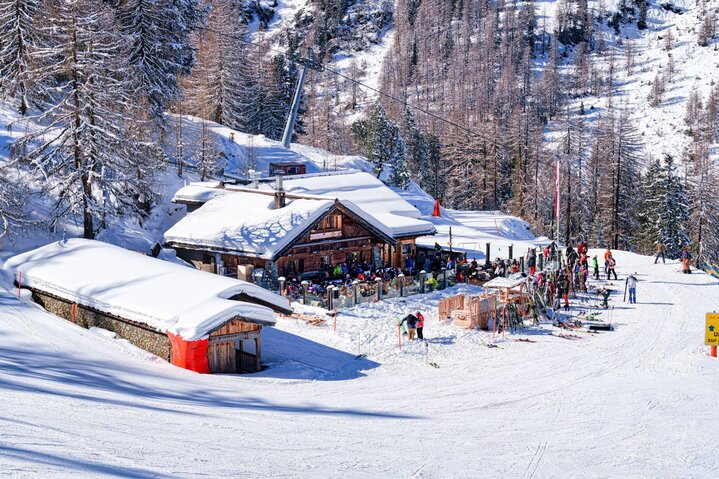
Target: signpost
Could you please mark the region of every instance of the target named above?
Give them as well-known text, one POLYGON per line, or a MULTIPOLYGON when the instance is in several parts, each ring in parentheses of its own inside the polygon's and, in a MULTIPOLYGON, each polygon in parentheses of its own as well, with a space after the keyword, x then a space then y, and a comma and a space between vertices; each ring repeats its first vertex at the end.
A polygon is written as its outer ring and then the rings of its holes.
POLYGON ((707 345, 711 346, 711 357, 717 357, 717 346, 719 346, 719 313, 712 312, 714 313, 706 313, 705 343, 707 345))

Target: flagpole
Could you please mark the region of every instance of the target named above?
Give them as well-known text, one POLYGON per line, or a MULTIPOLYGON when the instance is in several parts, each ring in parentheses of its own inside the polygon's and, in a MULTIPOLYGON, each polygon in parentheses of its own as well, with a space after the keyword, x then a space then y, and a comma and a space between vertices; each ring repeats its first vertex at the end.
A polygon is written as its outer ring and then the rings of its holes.
POLYGON ((560 173, 559 164, 559 160, 557 157, 555 160, 555 203, 556 233, 556 241, 557 249, 559 244, 560 230, 560 186, 559 171, 560 173))

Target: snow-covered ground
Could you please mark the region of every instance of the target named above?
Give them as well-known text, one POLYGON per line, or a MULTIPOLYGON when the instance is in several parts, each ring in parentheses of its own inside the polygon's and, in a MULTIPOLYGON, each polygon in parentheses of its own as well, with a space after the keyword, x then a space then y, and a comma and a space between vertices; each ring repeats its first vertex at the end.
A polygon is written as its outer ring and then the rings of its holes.
POLYGON ((718 281, 705 274, 682 275, 676 262, 654 266, 652 258, 616 252, 620 281, 614 281, 613 311, 602 314, 616 325, 616 331, 596 334, 580 333, 575 340, 554 336, 549 325, 525 329, 524 334, 492 339, 491 333, 459 330, 436 319, 437 294, 358 307, 338 316, 336 333, 331 321, 321 327, 282 319, 263 336, 267 371, 253 375, 198 375, 172 366, 100 331, 83 330, 5 292, 0 293, 0 385, 3 407, 0 417, 0 471, 9 476, 229 477, 713 477, 719 465, 716 409, 719 405, 719 360, 709 358, 703 343, 704 313, 717 308, 718 281), (419 309, 427 313, 426 343, 404 344, 400 351, 393 317, 419 309), (623 274, 638 272, 638 305, 622 303, 623 274), (520 336, 536 342, 515 342, 520 336))

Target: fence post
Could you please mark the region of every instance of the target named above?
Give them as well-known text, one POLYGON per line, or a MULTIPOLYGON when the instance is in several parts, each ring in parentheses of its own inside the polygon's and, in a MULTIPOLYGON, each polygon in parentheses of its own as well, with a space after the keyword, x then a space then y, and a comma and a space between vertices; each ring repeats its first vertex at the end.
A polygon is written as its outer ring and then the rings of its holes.
POLYGON ((543 254, 541 251, 538 255, 537 263, 538 271, 542 271, 543 270, 544 262, 543 254))
POLYGON ((19 271, 18 276, 18 299, 22 298, 21 297, 22 278, 22 271, 19 271))
POLYGON ((358 288, 359 282, 356 278, 352 283, 353 289, 353 305, 357 305, 358 303, 358 288))
POLYGON ((443 288, 441 289, 446 289, 447 287, 447 269, 444 267, 442 267, 441 270, 443 277, 443 288))
POLYGON ((520 256, 520 272, 524 273, 525 271, 525 263, 523 255, 521 258, 520 256))
POLYGON ((421 270, 420 272, 421 292, 423 295, 426 291, 426 283, 425 285, 426 278, 426 274, 427 274, 425 270, 421 270))
POLYGON ((509 253, 508 255, 510 260, 514 259, 513 258, 513 246, 515 245, 511 244, 513 245, 509 245, 508 250, 509 248, 509 253))
POLYGON ((335 308, 333 308, 333 294, 334 286, 330 285, 331 286, 328 286, 326 291, 327 297, 327 308, 330 312, 331 311, 335 308))
POLYGON ((382 280, 381 278, 377 278, 376 280, 377 290, 377 301, 381 301, 382 297, 382 280))
POLYGON ((400 297, 404 297, 404 279, 405 275, 403 273, 399 273, 397 277, 399 281, 400 289, 400 297))
POLYGON ((491 263, 491 243, 489 242, 488 241, 485 245, 485 251, 486 259, 485 263, 486 265, 490 265, 491 263))
POLYGON ((286 291, 285 290, 285 286, 286 278, 282 276, 281 275, 278 279, 279 285, 279 291, 281 296, 285 296, 286 291))
POLYGON ((308 286, 309 284, 307 280, 304 280, 300 282, 303 290, 303 304, 306 305, 307 305, 307 294, 308 286))

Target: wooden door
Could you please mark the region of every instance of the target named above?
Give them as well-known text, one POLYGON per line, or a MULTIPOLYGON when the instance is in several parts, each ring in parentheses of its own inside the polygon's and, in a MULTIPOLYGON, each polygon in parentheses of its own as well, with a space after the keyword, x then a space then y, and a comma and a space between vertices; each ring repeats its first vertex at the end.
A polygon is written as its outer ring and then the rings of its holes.
POLYGON ((211 373, 236 373, 236 354, 234 342, 219 342, 208 345, 208 357, 209 369, 211 373))

